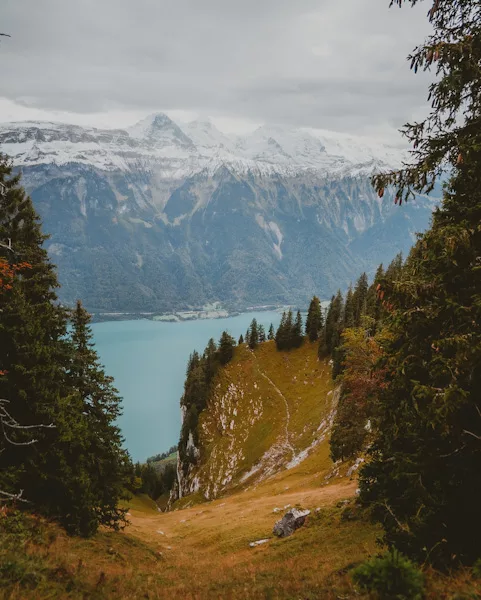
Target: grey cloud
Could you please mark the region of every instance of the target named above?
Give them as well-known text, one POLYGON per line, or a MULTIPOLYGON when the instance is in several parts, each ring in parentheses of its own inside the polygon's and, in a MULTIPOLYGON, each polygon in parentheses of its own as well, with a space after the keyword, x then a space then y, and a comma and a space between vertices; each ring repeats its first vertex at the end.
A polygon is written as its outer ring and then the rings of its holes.
POLYGON ((120 109, 145 111, 181 109, 214 115, 228 115, 256 120, 284 122, 288 124, 353 130, 384 122, 399 125, 425 105, 427 77, 410 75, 404 56, 428 33, 424 9, 389 9, 387 0, 97 0, 3 0, 0 10, 0 28, 13 36, 0 47, 0 95, 19 103, 46 110, 91 113, 120 109))

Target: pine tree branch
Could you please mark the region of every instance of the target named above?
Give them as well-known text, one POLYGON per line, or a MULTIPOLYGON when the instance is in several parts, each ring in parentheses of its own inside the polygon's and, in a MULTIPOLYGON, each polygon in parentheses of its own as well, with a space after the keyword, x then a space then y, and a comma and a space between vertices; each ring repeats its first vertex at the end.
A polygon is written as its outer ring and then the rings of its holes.
POLYGON ((397 517, 392 509, 387 503, 387 502, 382 503, 382 504, 386 509, 392 517, 394 519, 401 530, 407 532, 407 533, 411 533, 411 531, 408 525, 406 524, 402 524, 397 517))

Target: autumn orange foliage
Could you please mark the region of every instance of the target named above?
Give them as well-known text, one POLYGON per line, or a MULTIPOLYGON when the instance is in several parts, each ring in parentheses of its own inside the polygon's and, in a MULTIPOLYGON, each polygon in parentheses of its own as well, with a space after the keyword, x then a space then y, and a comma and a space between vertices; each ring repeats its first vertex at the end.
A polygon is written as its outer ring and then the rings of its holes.
POLYGON ((0 258, 0 291, 8 290, 12 288, 14 278, 16 274, 26 269, 31 268, 31 264, 24 262, 16 264, 11 264, 3 258, 0 258))

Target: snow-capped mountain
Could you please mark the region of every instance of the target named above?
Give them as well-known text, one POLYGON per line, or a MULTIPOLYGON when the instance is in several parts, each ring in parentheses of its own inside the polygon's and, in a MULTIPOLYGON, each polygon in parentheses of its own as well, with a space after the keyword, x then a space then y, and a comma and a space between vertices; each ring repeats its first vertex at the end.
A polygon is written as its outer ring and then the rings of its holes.
POLYGON ((221 132, 209 121, 197 121, 178 125, 163 113, 150 116, 126 130, 106 130, 52 123, 19 122, 0 125, 0 147, 13 158, 16 164, 28 166, 43 164, 63 165, 73 162, 91 165, 104 170, 129 170, 140 165, 151 168, 153 164, 175 162, 173 173, 176 177, 190 176, 206 169, 213 171, 223 164, 243 173, 251 170, 258 173, 292 174, 306 171, 329 176, 365 173, 369 174, 374 170, 399 166, 403 152, 362 138, 317 130, 290 129, 279 127, 261 127, 248 136, 230 136, 221 132))
POLYGON ((403 152, 364 138, 324 131, 264 126, 245 136, 228 135, 218 130, 210 120, 176 123, 164 114, 154 114, 128 129, 99 129, 52 123, 23 122, 0 125, 0 151, 11 156, 16 167, 22 168, 24 184, 42 218, 46 232, 52 234, 46 246, 59 269, 62 301, 72 303, 79 297, 93 311, 162 311, 197 308, 216 300, 229 307, 293 303, 303 307, 314 292, 326 298, 365 271, 372 272, 380 262, 390 260, 399 250, 408 251, 415 232, 427 227, 434 201, 423 197, 399 210, 388 192, 381 201, 374 192, 368 178, 373 172, 398 167, 403 159, 403 152))

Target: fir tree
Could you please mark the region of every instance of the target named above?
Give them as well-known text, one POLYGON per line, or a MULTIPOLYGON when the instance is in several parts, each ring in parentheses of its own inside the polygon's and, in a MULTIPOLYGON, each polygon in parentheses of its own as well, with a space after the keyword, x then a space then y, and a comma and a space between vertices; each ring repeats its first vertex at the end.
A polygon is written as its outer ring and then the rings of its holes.
POLYGON ((271 323, 269 328, 268 333, 267 339, 270 341, 275 339, 275 334, 273 324, 271 323))
POLYGON ((384 271, 383 266, 381 263, 376 271, 376 273, 373 282, 369 288, 366 301, 366 314, 374 320, 373 334, 376 331, 380 323, 382 316, 382 309, 381 302, 378 296, 378 287, 384 279, 384 271))
POLYGON ((343 298, 340 290, 332 298, 327 312, 323 338, 320 342, 320 356, 326 353, 332 354, 333 350, 339 345, 342 326, 343 304, 343 298))
MULTIPOLYGON (((70 442, 70 452, 73 444, 77 446, 78 457, 81 451, 85 457, 85 481, 88 482, 89 502, 77 507, 76 514, 79 522, 74 526, 70 521, 69 527, 84 534, 94 533, 100 525, 107 525, 117 529, 125 523, 125 510, 118 507, 119 500, 124 498, 124 489, 127 485, 128 465, 129 460, 127 454, 121 447, 123 440, 116 422, 121 413, 121 401, 117 391, 113 386, 113 379, 106 375, 100 363, 92 341, 92 332, 90 326, 90 317, 79 301, 71 317, 72 326, 71 343, 73 348, 72 357, 68 374, 68 382, 81 398, 83 418, 86 422, 86 439, 75 439, 70 442)), ((79 499, 75 495, 72 504, 79 503, 79 499)))
POLYGON ((291 347, 300 347, 304 341, 303 332, 303 323, 301 314, 298 309, 296 316, 294 324, 292 328, 292 335, 291 333, 292 338, 290 343, 291 347))
POLYGON ((476 0, 435 0, 428 14, 434 33, 410 57, 413 70, 435 68, 439 79, 429 86, 433 110, 425 121, 406 126, 404 133, 414 146, 412 165, 400 171, 374 177, 380 197, 388 185, 395 186, 398 203, 407 200, 413 192, 426 193, 432 190, 441 171, 447 166, 451 174, 440 208, 434 212, 432 228, 419 238, 402 271, 402 277, 387 278, 380 291, 395 341, 388 347, 384 365, 388 374, 387 385, 380 397, 375 441, 370 450, 370 462, 362 471, 361 499, 372 504, 385 529, 385 540, 405 553, 446 567, 458 562, 471 563, 479 556, 481 479, 481 410, 479 399, 481 384, 481 285, 479 265, 481 253, 481 130, 479 123, 481 112, 481 73, 481 4, 476 0))
POLYGON ((242 335, 243 334, 241 334, 238 341, 238 345, 240 345, 244 343, 244 339, 242 335))
POLYGON ((356 284, 353 295, 352 299, 354 312, 354 326, 358 328, 361 324, 361 317, 366 311, 366 306, 368 290, 368 279, 366 273, 363 273, 359 278, 356 284))
MULTIPOLYGON (((111 435, 102 448, 100 443, 92 448, 91 411, 87 411, 82 391, 72 383, 72 371, 76 358, 75 346, 67 334, 68 311, 58 305, 54 289, 58 286, 55 271, 43 246, 46 237, 42 232, 30 199, 19 185, 19 176, 11 177, 11 164, 4 158, 0 158, 0 182, 5 186, 6 194, 0 200, 0 240, 10 239, 18 259, 30 264, 7 292, 0 295, 0 370, 8 373, 0 379, 0 398, 8 398, 11 416, 16 422, 27 425, 52 422, 56 427, 35 431, 36 444, 20 447, 7 445, 0 454, 0 488, 5 489, 24 489, 24 495, 38 511, 59 519, 71 533, 92 534, 100 523, 116 528, 122 523, 122 514, 114 507, 122 482, 122 457, 116 454, 116 430, 105 427, 111 435), (94 453, 97 447, 101 453, 98 464, 94 453), (102 469, 105 478, 99 476, 95 469, 102 469)), ((96 405, 98 424, 110 420, 107 400, 105 404, 96 405), (106 416, 99 415, 105 407, 106 416)), ((14 442, 21 443, 25 440, 23 431, 19 429, 14 442)), ((90 373, 96 370, 96 365, 89 365, 90 373)))
POLYGON ((259 330, 257 320, 254 318, 251 323, 249 329, 249 340, 248 344, 250 349, 255 349, 259 343, 259 330))
POLYGON ((261 323, 261 325, 259 325, 259 343, 262 343, 266 341, 266 336, 264 327, 261 323))
POLYGON ((319 298, 316 296, 314 296, 310 303, 306 320, 305 330, 306 336, 308 336, 310 342, 317 341, 319 337, 319 333, 321 330, 323 325, 322 310, 319 298))
POLYGON ((349 286, 345 302, 343 320, 343 328, 350 328, 355 326, 355 300, 352 288, 353 287, 349 286))
POLYGON ((286 312, 283 312, 280 322, 279 326, 276 332, 275 338, 277 350, 283 350, 287 348, 289 339, 289 333, 287 329, 287 316, 286 312))
POLYGON ((391 262, 386 270, 384 278, 386 281, 393 282, 397 280, 401 276, 403 263, 402 253, 398 253, 394 259, 391 262))
POLYGON ((203 367, 206 381, 207 385, 211 382, 215 374, 217 367, 218 354, 217 347, 213 338, 210 338, 203 355, 203 367))
POLYGON ((235 341, 233 337, 229 335, 225 330, 221 336, 219 343, 219 349, 218 353, 220 362, 223 365, 227 364, 232 359, 234 352, 235 341))

